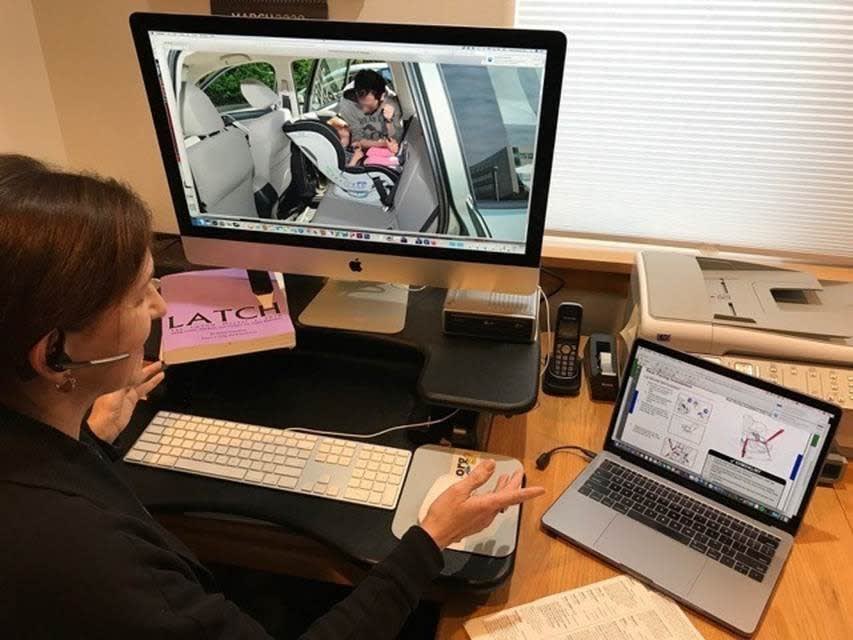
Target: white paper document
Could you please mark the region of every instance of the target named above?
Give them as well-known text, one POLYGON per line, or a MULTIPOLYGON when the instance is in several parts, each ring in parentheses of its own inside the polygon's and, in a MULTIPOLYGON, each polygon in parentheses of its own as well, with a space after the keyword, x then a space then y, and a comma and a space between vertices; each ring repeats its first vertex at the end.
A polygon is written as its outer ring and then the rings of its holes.
POLYGON ((620 576, 545 598, 494 614, 470 620, 464 626, 471 640, 700 640, 701 636, 680 608, 671 600, 649 589, 629 576, 620 576))

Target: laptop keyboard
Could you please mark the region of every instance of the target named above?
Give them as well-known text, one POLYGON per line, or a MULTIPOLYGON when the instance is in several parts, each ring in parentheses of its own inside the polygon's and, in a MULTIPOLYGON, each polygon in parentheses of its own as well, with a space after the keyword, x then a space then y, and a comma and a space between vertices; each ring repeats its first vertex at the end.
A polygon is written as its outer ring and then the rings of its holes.
POLYGON ((607 460, 602 463, 579 489, 580 493, 661 533, 680 543, 702 553, 706 556, 755 580, 761 582, 780 543, 779 539, 746 523, 614 462, 607 460))

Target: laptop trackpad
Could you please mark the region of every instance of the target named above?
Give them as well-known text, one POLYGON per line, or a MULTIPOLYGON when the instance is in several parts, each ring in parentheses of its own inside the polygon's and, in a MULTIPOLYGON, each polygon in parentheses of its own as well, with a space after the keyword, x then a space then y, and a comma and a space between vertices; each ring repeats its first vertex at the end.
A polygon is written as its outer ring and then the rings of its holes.
POLYGON ((686 595, 699 575, 706 560, 703 556, 655 531, 624 516, 620 516, 613 521, 594 545, 596 551, 625 567, 645 577, 662 588, 676 594, 686 595))

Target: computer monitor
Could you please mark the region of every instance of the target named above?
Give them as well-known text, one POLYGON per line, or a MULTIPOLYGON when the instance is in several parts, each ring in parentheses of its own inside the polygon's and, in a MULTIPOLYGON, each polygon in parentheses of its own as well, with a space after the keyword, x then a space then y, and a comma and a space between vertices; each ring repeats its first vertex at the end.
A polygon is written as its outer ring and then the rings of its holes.
POLYGON ((131 25, 185 252, 196 263, 326 276, 333 280, 300 320, 327 326, 352 323, 364 329, 393 332, 402 328, 408 290, 400 286, 364 287, 361 282, 418 284, 525 294, 536 290, 566 41, 560 32, 247 19, 134 13, 131 25))

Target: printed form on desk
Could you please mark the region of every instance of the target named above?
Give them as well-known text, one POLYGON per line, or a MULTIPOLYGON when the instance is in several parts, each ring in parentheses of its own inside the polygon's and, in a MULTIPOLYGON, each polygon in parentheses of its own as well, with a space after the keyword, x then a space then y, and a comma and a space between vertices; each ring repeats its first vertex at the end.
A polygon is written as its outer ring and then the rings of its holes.
POLYGON ((627 576, 620 576, 552 596, 504 611, 468 621, 464 626, 471 640, 701 640, 702 637, 676 603, 646 587, 641 583, 627 576))

